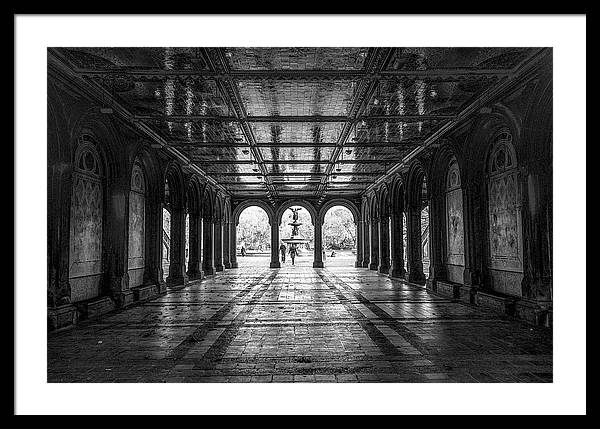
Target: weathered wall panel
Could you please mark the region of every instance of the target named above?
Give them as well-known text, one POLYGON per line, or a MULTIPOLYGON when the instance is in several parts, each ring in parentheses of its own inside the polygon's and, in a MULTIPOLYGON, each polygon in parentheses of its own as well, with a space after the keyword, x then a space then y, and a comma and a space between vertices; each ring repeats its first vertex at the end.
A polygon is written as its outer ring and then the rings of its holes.
POLYGON ((70 260, 69 280, 71 287, 71 301, 75 302, 95 297, 100 295, 100 287, 101 275, 103 271, 102 261, 103 198, 100 180, 75 173, 71 209, 70 260))

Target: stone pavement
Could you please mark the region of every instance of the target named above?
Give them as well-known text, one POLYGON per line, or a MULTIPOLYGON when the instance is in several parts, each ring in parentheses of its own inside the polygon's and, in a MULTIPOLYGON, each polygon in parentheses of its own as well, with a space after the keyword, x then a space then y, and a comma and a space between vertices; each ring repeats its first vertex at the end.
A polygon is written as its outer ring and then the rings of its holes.
POLYGON ((305 261, 294 267, 287 265, 278 270, 268 269, 268 258, 245 258, 238 269, 227 270, 201 282, 192 282, 183 289, 170 291, 162 297, 125 310, 112 313, 99 320, 83 322, 72 330, 48 334, 48 382, 552 382, 552 333, 550 329, 532 326, 431 294, 423 288, 387 278, 369 270, 338 266, 315 270, 305 261))

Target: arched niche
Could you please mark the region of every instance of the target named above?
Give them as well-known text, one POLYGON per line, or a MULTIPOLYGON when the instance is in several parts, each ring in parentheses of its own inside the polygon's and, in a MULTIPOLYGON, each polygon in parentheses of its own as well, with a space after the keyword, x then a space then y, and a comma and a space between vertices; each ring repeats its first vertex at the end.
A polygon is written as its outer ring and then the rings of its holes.
POLYGON ((93 298, 101 295, 104 271, 103 256, 104 249, 105 199, 105 168, 95 141, 89 135, 84 135, 79 138, 74 155, 70 223, 69 272, 69 280, 71 292, 70 302, 75 302, 93 298))
POLYGON ((128 268, 129 288, 142 285, 144 281, 146 242, 146 195, 148 187, 144 170, 141 162, 137 157, 133 164, 130 182, 129 205, 128 251, 128 268))
POLYGON ((493 137, 487 162, 486 181, 487 191, 488 263, 491 285, 494 290, 511 295, 521 295, 521 283, 523 275, 523 257, 522 210, 521 180, 516 152, 512 141, 513 137, 508 128, 498 130, 493 137))
POLYGON ((448 280, 458 283, 463 283, 463 274, 465 262, 464 228, 463 194, 460 167, 455 157, 451 157, 449 161, 447 169, 444 192, 445 214, 445 221, 446 229, 445 233, 447 272, 448 280))

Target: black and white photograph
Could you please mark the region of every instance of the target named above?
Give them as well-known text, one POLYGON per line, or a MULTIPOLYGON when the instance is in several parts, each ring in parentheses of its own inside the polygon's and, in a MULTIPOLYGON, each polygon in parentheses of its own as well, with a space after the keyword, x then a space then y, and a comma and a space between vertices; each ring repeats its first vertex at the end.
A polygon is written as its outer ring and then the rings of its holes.
POLYGON ((489 22, 490 35, 478 34, 492 16, 466 16, 462 37, 441 30, 420 40, 406 26, 461 27, 450 17, 280 17, 197 17, 23 16, 16 19, 16 201, 31 200, 15 208, 16 249, 23 249, 22 229, 37 241, 33 252, 16 251, 16 410, 22 397, 23 413, 164 413, 367 414, 394 413, 585 413, 585 14, 532 20, 530 25, 508 15, 489 22), (49 19, 47 38, 34 34, 36 66, 20 65, 19 30, 49 19), (567 44, 583 43, 581 52, 570 51, 584 68, 565 77, 565 50, 551 30, 561 18, 574 28, 567 44), (24 123, 19 81, 35 73, 38 100, 24 123), (343 43, 329 33, 338 27, 351 34, 362 18, 383 36, 352 34, 343 43), (497 28, 524 34, 541 24, 531 39, 507 36, 497 28), (173 31, 151 32, 163 18, 173 31), (116 33, 104 39, 96 33, 113 25, 116 33), (36 176, 20 180, 23 168, 37 170, 36 176), (19 186, 38 188, 36 199, 19 186), (567 91, 579 101, 558 101, 567 91), (163 400, 176 403, 172 410, 162 409, 163 400), (212 24, 235 33, 209 31, 212 24), (563 408, 549 406, 561 396, 563 408), (315 30, 310 37, 293 29, 315 30), (64 391, 68 397, 44 399, 64 391), (566 78, 570 90, 556 84, 566 78), (404 20, 390 31, 394 18, 404 20))

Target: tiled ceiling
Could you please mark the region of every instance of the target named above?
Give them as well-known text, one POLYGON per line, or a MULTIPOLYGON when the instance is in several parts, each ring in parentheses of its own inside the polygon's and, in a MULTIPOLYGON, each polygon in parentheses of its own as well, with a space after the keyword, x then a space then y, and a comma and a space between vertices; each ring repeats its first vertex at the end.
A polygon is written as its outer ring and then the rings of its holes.
POLYGON ((484 93, 506 77, 536 50, 532 48, 314 48, 54 48, 50 51, 73 71, 104 91, 107 103, 113 101, 121 105, 170 147, 177 150, 236 197, 288 197, 357 196, 368 186, 484 93))

